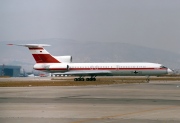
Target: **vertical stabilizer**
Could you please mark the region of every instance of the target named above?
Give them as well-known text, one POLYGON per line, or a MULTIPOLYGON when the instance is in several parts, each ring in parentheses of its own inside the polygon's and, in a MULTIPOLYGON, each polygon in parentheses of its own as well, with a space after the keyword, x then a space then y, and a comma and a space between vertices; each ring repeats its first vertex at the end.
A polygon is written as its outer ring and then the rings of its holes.
POLYGON ((43 44, 7 44, 10 45, 14 45, 28 47, 32 54, 32 55, 34 58, 37 64, 38 63, 60 63, 60 61, 59 61, 54 57, 47 51, 42 47, 49 46, 51 45, 43 44))

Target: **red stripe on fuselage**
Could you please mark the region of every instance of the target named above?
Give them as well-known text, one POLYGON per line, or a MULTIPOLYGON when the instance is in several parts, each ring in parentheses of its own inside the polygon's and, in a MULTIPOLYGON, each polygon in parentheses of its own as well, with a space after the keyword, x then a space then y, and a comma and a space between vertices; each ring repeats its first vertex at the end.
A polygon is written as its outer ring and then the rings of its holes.
MULTIPOLYGON (((168 70, 165 68, 117 68, 119 69, 115 68, 69 68, 69 70, 115 70, 119 71, 124 70, 130 70, 134 71, 137 70, 135 71, 142 70, 168 70)), ((59 68, 49 68, 48 70, 53 70, 51 71, 56 70, 56 71, 59 70, 65 70, 67 69, 59 68)), ((48 69, 42 68, 36 68, 38 69, 34 68, 37 70, 46 70, 48 69)))
POLYGON ((48 67, 48 69, 42 68, 35 68, 35 70, 48 70, 61 71, 66 71, 68 69, 66 68, 53 68, 49 69, 48 67))
POLYGON ((168 70, 165 68, 69 68, 69 70, 168 70))

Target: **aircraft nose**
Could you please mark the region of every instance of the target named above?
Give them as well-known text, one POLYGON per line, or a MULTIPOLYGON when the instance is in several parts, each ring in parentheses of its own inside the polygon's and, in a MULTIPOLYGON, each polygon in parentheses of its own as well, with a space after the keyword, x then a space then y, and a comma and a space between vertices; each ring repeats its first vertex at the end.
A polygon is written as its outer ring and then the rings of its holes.
POLYGON ((173 72, 169 67, 167 70, 168 74, 172 74, 173 72))

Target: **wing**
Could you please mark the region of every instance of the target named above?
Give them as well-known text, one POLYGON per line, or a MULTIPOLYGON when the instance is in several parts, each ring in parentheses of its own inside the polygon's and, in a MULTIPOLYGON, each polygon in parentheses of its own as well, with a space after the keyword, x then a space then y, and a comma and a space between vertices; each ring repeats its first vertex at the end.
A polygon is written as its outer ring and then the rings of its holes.
POLYGON ((59 74, 64 75, 75 75, 84 76, 88 76, 97 75, 95 76, 100 75, 111 75, 112 74, 111 71, 103 71, 105 70, 101 71, 99 70, 95 71, 97 70, 93 70, 91 71, 73 71, 69 72, 57 73, 53 73, 54 75, 58 74, 59 76, 59 74))

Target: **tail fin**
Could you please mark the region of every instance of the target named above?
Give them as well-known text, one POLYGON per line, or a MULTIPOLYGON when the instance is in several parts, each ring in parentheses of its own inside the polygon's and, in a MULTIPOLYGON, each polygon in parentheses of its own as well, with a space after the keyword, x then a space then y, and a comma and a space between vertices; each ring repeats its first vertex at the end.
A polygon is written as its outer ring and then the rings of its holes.
POLYGON ((21 46, 28 47, 32 54, 37 64, 38 63, 60 63, 60 61, 59 61, 55 58, 47 51, 42 47, 49 46, 51 45, 43 44, 9 44, 7 45, 12 45, 21 46))

